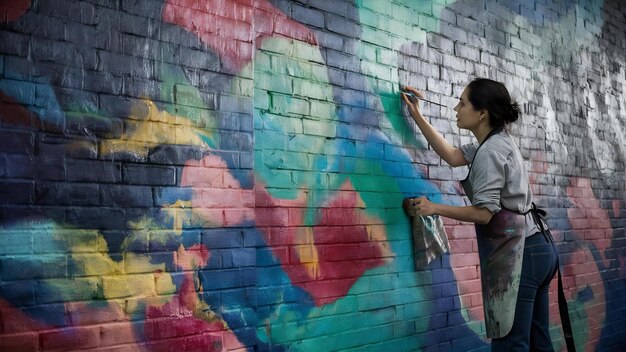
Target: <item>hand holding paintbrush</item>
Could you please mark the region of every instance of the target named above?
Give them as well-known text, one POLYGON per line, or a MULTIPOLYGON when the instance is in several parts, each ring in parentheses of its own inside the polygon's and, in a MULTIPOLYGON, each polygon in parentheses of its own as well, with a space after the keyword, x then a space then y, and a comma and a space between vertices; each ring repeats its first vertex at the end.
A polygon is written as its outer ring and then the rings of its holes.
POLYGON ((410 115, 415 119, 423 119, 420 109, 419 104, 419 100, 423 98, 423 94, 419 91, 413 87, 409 86, 400 85, 401 95, 402 100, 404 101, 408 109, 410 115))

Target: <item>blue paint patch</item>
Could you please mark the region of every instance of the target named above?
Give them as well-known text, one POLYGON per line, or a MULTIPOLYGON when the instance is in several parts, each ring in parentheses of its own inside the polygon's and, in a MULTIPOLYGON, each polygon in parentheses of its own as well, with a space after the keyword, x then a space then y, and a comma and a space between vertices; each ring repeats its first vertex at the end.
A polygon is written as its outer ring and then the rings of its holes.
POLYGON ((193 189, 186 187, 162 187, 154 189, 154 199, 155 205, 161 206, 174 204, 178 201, 191 201, 193 194, 193 189))
POLYGON ((487 348, 490 346, 483 341, 467 326, 465 318, 461 314, 461 306, 455 278, 450 263, 450 254, 445 254, 441 257, 442 263, 437 265, 446 269, 431 268, 429 264, 428 270, 434 271, 433 280, 443 283, 432 287, 438 293, 430 306, 434 309, 424 314, 431 317, 429 325, 430 330, 425 333, 425 341, 433 341, 438 342, 463 340, 463 343, 453 343, 448 350, 462 352, 482 348, 487 348))
MULTIPOLYGON (((292 285, 289 278, 271 253, 271 249, 265 246, 251 247, 242 247, 241 229, 217 229, 202 231, 202 243, 210 249, 217 248, 224 248, 232 254, 232 258, 242 255, 247 256, 246 264, 256 265, 251 267, 236 268, 237 260, 225 263, 221 255, 212 255, 207 265, 197 273, 204 291, 201 298, 209 305, 231 326, 239 341, 247 346, 255 346, 258 351, 279 351, 284 349, 258 338, 256 331, 258 323, 275 316, 279 306, 287 302, 295 302, 287 310, 304 318, 314 306, 313 301, 308 293, 292 285), (254 257, 254 264, 250 261, 254 257)), ((256 245, 264 243, 261 233, 255 229, 246 230, 243 245, 256 245)))
POLYGON ((0 285, 0 297, 8 301, 12 306, 17 307, 21 307, 33 305, 35 304, 35 297, 34 293, 35 285, 35 281, 31 280, 22 280, 18 281, 7 282, 0 285))

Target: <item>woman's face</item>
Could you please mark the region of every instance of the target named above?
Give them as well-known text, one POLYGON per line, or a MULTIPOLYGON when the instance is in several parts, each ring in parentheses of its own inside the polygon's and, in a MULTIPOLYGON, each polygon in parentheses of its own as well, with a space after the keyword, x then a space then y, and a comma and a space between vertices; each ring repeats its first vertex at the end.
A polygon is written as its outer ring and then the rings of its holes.
POLYGON ((470 88, 466 87, 463 92, 460 98, 458 103, 454 109, 457 113, 456 115, 457 121, 457 126, 462 129, 467 129, 473 131, 480 125, 481 121, 481 110, 476 110, 468 98, 469 89, 470 88))

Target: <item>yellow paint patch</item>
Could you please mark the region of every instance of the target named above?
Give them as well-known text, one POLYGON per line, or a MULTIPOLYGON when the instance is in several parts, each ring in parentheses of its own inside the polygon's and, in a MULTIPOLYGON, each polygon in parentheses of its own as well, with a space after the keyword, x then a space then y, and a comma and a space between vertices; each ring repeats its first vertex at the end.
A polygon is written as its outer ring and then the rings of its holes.
POLYGON ((295 248, 297 254, 300 262, 304 267, 307 273, 310 278, 316 278, 320 272, 318 251, 315 245, 314 237, 312 228, 308 227, 299 229, 298 232, 297 237, 302 240, 295 248))
POLYGON ((149 100, 144 100, 132 107, 131 112, 125 126, 128 130, 120 138, 104 141, 100 145, 100 153, 104 156, 119 152, 131 153, 142 158, 146 157, 150 146, 155 146, 160 144, 181 145, 190 145, 209 148, 203 138, 210 139, 215 137, 208 129, 198 127, 188 118, 171 114, 158 108, 155 103, 149 100))

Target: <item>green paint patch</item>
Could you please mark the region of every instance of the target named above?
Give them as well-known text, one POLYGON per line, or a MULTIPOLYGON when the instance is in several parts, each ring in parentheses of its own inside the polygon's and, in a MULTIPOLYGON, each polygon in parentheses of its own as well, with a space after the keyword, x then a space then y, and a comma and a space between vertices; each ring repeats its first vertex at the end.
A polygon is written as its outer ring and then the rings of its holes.
MULTIPOLYGON (((217 127, 217 123, 213 115, 199 90, 195 87, 189 85, 189 80, 179 67, 165 64, 161 64, 159 68, 160 72, 160 76, 163 80, 160 86, 160 92, 162 101, 171 103, 162 104, 166 112, 173 116, 177 116, 191 122, 195 128, 199 128, 198 137, 204 141, 210 148, 216 148, 219 144, 219 134, 212 133, 217 127)), ((236 86, 237 81, 233 82, 236 86)))
POLYGON ((326 158, 327 141, 326 137, 334 136, 336 129, 335 124, 323 121, 336 121, 336 108, 332 101, 332 90, 327 74, 319 48, 308 44, 283 38, 270 38, 264 41, 258 57, 263 61, 254 74, 255 94, 261 93, 261 97, 254 100, 255 154, 255 176, 265 185, 272 196, 282 199, 294 199, 300 190, 306 190, 315 187, 316 174, 324 171, 328 162, 320 161, 326 158), (270 68, 267 67, 266 59, 270 60, 270 68))

